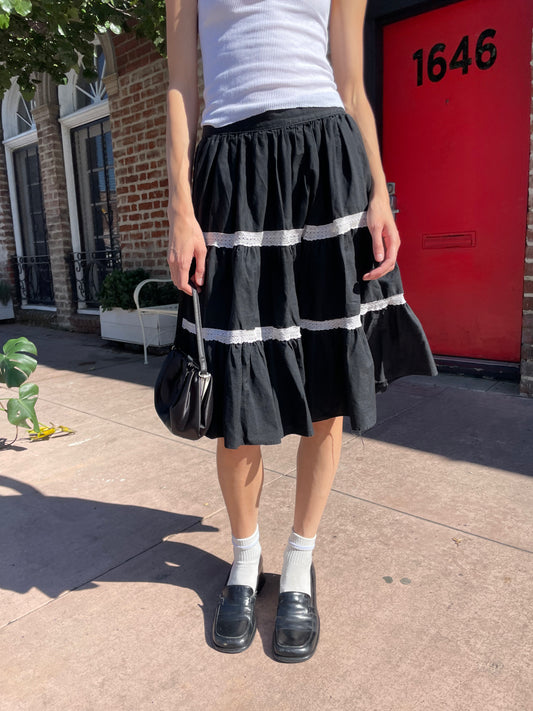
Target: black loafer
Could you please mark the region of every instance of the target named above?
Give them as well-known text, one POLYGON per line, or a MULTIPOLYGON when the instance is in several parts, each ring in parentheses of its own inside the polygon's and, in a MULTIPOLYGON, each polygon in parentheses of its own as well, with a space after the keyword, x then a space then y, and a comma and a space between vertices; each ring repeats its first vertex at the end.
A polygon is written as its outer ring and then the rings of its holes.
POLYGON ((285 592, 280 594, 279 598, 273 638, 273 656, 277 661, 289 663, 297 663, 309 659, 315 652, 319 637, 320 623, 316 603, 316 583, 314 566, 311 565, 311 596, 302 592, 285 592))
POLYGON ((245 650, 250 646, 256 631, 255 603, 257 595, 263 587, 265 580, 263 572, 263 565, 261 559, 257 581, 256 589, 243 585, 226 585, 221 592, 213 621, 212 636, 213 642, 217 650, 227 653, 237 653, 245 650))

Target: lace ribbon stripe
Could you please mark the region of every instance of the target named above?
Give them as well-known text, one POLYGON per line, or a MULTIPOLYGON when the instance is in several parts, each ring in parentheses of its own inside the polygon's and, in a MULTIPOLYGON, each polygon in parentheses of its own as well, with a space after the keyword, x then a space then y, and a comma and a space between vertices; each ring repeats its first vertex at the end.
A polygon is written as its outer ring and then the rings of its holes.
POLYGON ((365 211, 335 219, 332 223, 317 226, 307 225, 302 228, 296 228, 292 229, 254 232, 248 231, 238 231, 234 233, 210 232, 204 232, 204 238, 208 246, 220 248, 231 248, 239 246, 249 247, 288 246, 297 244, 303 240, 311 241, 331 238, 345 234, 351 230, 358 229, 367 225, 367 213, 365 211))
MULTIPOLYGON (((301 329, 311 331, 324 331, 342 328, 348 330, 354 330, 362 326, 361 319, 358 315, 356 316, 320 321, 302 319, 299 326, 292 326, 285 328, 278 328, 270 326, 253 328, 245 330, 241 329, 229 330, 210 328, 203 328, 204 341, 217 341, 229 345, 259 342, 270 340, 284 341, 295 340, 301 338, 301 329)), ((381 311, 390 306, 402 305, 406 302, 403 294, 397 294, 378 301, 371 302, 361 305, 361 315, 374 311, 381 311)), ((194 323, 184 318, 183 323, 183 328, 192 334, 196 335, 196 328, 194 323)))
POLYGON ((383 299, 372 302, 361 304, 360 309, 360 314, 363 315, 369 312, 378 311, 382 310, 390 306, 402 305, 407 304, 403 293, 401 294, 393 295, 383 299))

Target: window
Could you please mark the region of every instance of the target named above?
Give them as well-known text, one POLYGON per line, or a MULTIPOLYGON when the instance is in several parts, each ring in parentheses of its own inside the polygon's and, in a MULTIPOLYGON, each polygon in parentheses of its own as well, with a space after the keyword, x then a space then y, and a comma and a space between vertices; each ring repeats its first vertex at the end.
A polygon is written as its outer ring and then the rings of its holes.
POLYGON ((82 249, 88 251, 98 251, 116 247, 115 240, 113 218, 116 211, 116 193, 109 118, 73 129, 71 133, 74 160, 81 242, 82 249))
POLYGON ((94 66, 98 76, 92 81, 87 81, 82 74, 71 73, 67 86, 59 88, 61 120, 63 135, 73 250, 71 257, 73 284, 79 310, 98 308, 98 295, 103 279, 110 270, 121 267, 116 215, 116 190, 108 102, 104 82, 106 63, 102 47, 95 41, 94 66))
POLYGON ((35 306, 47 308, 54 306, 54 298, 48 246, 46 221, 43 204, 41 176, 36 130, 32 114, 34 101, 28 101, 21 95, 17 83, 13 81, 11 86, 2 99, 2 119, 5 137, 6 161, 16 247, 16 273, 22 306, 35 306))
POLYGON ((81 73, 77 76, 75 99, 76 110, 80 109, 107 99, 107 95, 103 78, 105 75, 106 61, 101 45, 95 45, 94 59, 94 67, 98 76, 93 82, 89 82, 81 73))
POLYGON ((54 305, 54 298, 47 239, 46 223, 43 204, 41 178, 37 144, 30 145, 17 149, 13 153, 20 225, 23 248, 23 255, 17 256, 19 282, 19 286, 23 303, 30 305, 54 305))
POLYGON ((33 99, 30 101, 26 100, 21 94, 20 96, 16 113, 17 129, 17 134, 23 133, 26 131, 35 129, 35 123, 33 119, 32 113, 35 103, 33 99))

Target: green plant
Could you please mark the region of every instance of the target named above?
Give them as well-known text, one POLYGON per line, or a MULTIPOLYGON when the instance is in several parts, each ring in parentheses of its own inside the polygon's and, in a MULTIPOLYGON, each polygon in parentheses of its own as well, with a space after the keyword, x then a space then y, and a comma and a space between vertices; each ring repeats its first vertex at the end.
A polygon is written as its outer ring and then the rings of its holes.
POLYGON ((8 420, 11 424, 17 427, 21 426, 27 429, 38 432, 40 427, 35 410, 35 405, 39 391, 38 385, 26 382, 37 366, 37 360, 32 356, 37 355, 36 345, 24 337, 10 339, 4 344, 2 353, 0 353, 0 383, 4 384, 9 388, 18 388, 18 397, 0 397, 0 408, 6 412, 8 420), (7 407, 2 403, 7 399, 7 407))
POLYGON ((11 298, 11 287, 10 283, 6 280, 0 278, 0 301, 3 305, 7 305, 11 298))
MULTIPOLYGON (((141 268, 122 271, 116 270, 107 275, 104 280, 99 295, 99 301, 103 311, 115 308, 121 308, 127 310, 132 310, 136 308, 133 298, 135 287, 142 281, 150 277, 149 273, 141 268)), ((149 283, 140 291, 140 305, 144 307, 155 306, 178 302, 179 292, 172 283, 165 284, 149 283)))
POLYGON ((0 95, 10 87, 11 77, 16 76, 23 95, 28 101, 33 95, 35 87, 41 80, 40 73, 48 73, 56 83, 66 83, 66 75, 71 68, 82 72, 87 79, 94 80, 95 76, 93 65, 94 47, 92 43, 95 34, 109 30, 116 34, 123 32, 134 32, 136 36, 150 39, 161 54, 165 55, 165 0, 0 0, 0 95), (79 67, 80 54, 84 68, 79 67))

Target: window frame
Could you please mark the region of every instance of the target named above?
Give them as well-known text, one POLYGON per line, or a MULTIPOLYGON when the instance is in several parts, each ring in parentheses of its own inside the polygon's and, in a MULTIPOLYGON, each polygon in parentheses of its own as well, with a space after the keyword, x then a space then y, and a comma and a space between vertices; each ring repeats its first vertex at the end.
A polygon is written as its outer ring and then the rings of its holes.
MULTIPOLYGON (((2 122, 4 130, 4 134, 9 136, 3 140, 5 154, 8 183, 16 256, 21 257, 29 256, 24 253, 24 244, 19 207, 14 157, 14 153, 17 149, 26 147, 35 144, 39 150, 36 126, 17 135, 17 112, 21 94, 15 77, 12 81, 11 87, 5 94, 2 101, 2 122)), ((49 311, 57 311, 56 306, 39 304, 28 304, 24 298, 21 304, 22 309, 49 311)))

